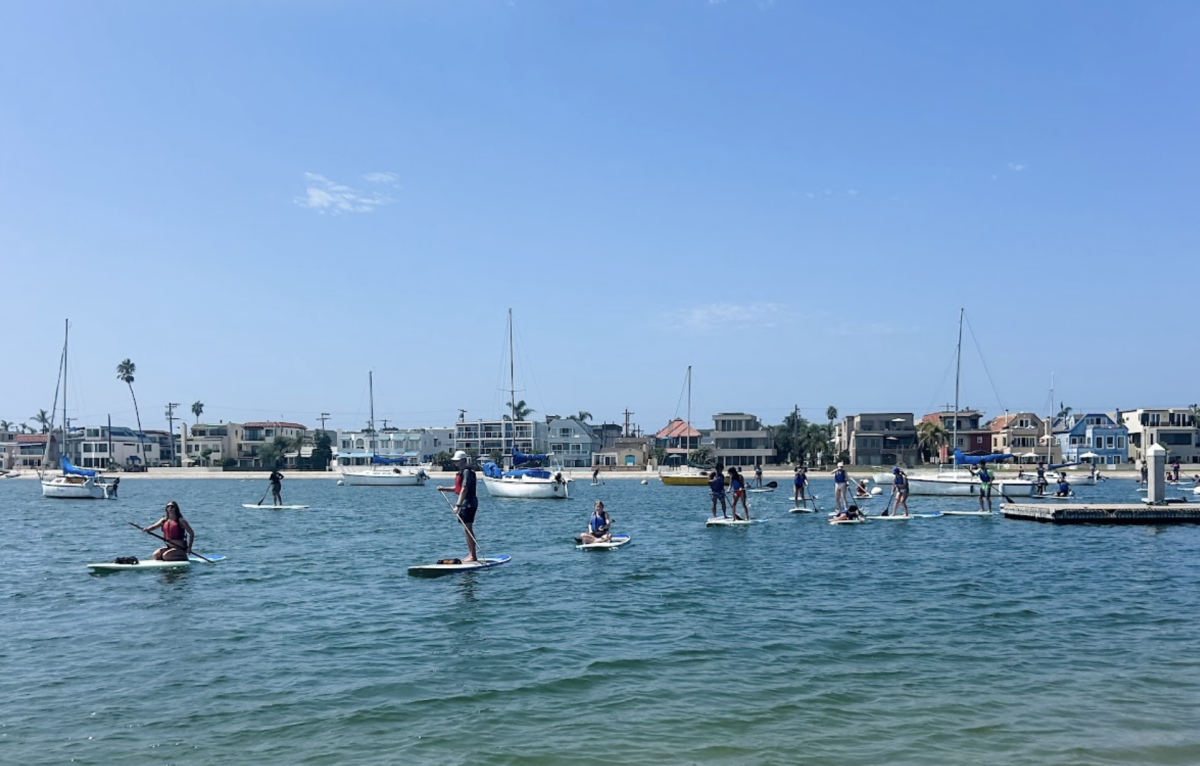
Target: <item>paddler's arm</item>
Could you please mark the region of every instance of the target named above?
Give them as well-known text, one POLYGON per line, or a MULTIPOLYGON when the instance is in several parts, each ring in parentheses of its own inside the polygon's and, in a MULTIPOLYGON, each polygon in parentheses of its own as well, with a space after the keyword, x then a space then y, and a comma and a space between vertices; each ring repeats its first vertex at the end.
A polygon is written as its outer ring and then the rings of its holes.
POLYGON ((144 528, 143 531, 148 532, 158 529, 165 523, 166 519, 165 517, 159 520, 153 524, 149 526, 144 528))

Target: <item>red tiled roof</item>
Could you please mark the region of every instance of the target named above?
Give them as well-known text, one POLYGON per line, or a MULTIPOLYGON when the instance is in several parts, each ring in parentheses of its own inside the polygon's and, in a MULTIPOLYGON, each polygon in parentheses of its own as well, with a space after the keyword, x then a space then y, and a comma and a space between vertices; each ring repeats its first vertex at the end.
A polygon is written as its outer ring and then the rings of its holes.
POLYGON ((307 430, 306 426, 301 424, 283 421, 268 421, 266 422, 248 422, 242 425, 247 428, 264 428, 268 427, 281 428, 290 428, 303 430, 307 430))
POLYGON ((681 419, 674 419, 667 426, 656 434, 656 438, 679 438, 683 437, 692 438, 701 436, 700 432, 693 428, 685 421, 681 419))
POLYGON ((15 442, 20 443, 45 443, 48 437, 47 435, 41 434, 16 434, 15 442))

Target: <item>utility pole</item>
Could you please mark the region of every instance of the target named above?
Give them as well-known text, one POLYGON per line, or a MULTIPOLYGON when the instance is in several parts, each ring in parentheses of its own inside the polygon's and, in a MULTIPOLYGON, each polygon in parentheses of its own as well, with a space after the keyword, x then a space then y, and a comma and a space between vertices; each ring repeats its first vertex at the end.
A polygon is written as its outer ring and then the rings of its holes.
POLYGON ((171 460, 171 466, 175 467, 176 463, 175 436, 174 438, 173 424, 174 418, 173 413, 174 409, 181 406, 179 403, 168 403, 166 415, 169 422, 169 436, 171 460))
POLYGON ((462 409, 458 409, 459 415, 459 422, 464 422, 465 420, 465 415, 467 411, 468 410, 462 409))
POLYGON ((326 430, 325 425, 326 421, 330 418, 330 414, 325 412, 321 412, 318 418, 321 422, 321 431, 323 432, 326 430))
POLYGON ((383 430, 386 431, 388 430, 388 419, 384 418, 386 419, 383 419, 383 430))
POLYGON ((630 415, 636 414, 626 408, 624 412, 624 437, 627 438, 630 436, 630 415))

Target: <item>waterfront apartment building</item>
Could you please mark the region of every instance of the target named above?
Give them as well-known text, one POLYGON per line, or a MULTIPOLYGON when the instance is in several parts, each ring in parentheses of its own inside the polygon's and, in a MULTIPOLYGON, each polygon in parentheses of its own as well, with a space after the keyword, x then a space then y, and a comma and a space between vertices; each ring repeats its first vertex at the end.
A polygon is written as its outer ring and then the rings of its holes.
POLYGON ((714 424, 711 434, 713 445, 715 462, 727 466, 750 466, 763 465, 776 462, 776 452, 772 434, 754 414, 735 412, 733 413, 719 413, 713 416, 714 424))
POLYGON ((1055 445, 1061 452, 1061 462, 1088 462, 1100 465, 1118 466, 1128 460, 1128 428, 1106 413, 1079 413, 1058 419, 1053 426, 1055 445))
POLYGON ((185 425, 181 428, 180 457, 183 465, 220 466, 228 458, 236 458, 237 450, 235 445, 242 441, 243 424, 228 422, 220 422, 216 424, 196 424, 189 428, 185 425))
POLYGON ((511 455, 514 448, 525 454, 543 454, 548 451, 549 439, 549 428, 547 422, 540 420, 528 420, 514 421, 501 419, 493 420, 459 421, 455 426, 453 450, 462 450, 485 457, 494 452, 499 453, 505 466, 511 466, 511 455))
POLYGON ((1145 459, 1146 451, 1151 445, 1158 444, 1167 450, 1167 462, 1195 463, 1200 461, 1200 435, 1191 409, 1185 407, 1155 409, 1140 409, 1119 412, 1121 423, 1127 428, 1129 446, 1128 459, 1139 463, 1145 459))
POLYGON ((982 412, 970 408, 957 411, 948 410, 927 414, 922 417, 922 422, 929 421, 941 423, 946 432, 948 446, 940 448, 940 462, 946 463, 950 462, 953 449, 957 448, 965 455, 980 455, 991 454, 992 434, 991 429, 981 426, 982 412), (957 443, 949 444, 953 439, 957 427, 957 443))
POLYGON ((0 431, 0 470, 9 470, 13 468, 16 462, 18 450, 16 438, 18 435, 17 431, 6 430, 0 431))
POLYGON ((234 457, 237 461, 239 467, 254 468, 264 467, 258 453, 267 443, 273 443, 276 438, 294 439, 303 436, 307 431, 307 427, 302 424, 283 421, 264 421, 260 422, 248 422, 241 426, 241 438, 236 440, 233 446, 235 451, 234 457))
POLYGON ((1046 421, 1034 412, 1017 412, 994 418, 987 425, 992 435, 991 447, 990 451, 994 453, 1010 453, 1015 455, 1018 463, 1031 464, 1042 462, 1053 464, 1062 462, 1062 449, 1056 440, 1051 440, 1047 449, 1048 439, 1046 421))
MULTIPOLYGON (((13 469, 38 469, 41 465, 47 442, 51 437, 46 434, 16 434, 14 440, 16 448, 12 466, 13 469)), ((51 459, 56 461, 56 449, 52 449, 51 459)))
POLYGON ((453 453, 455 429, 450 427, 414 427, 410 428, 387 428, 373 432, 369 430, 337 431, 334 441, 335 461, 338 466, 368 466, 375 455, 394 460, 401 460, 411 464, 431 464, 438 452, 453 453))
POLYGON ((79 428, 72 428, 69 440, 68 458, 78 467, 92 469, 140 468, 144 466, 159 465, 161 446, 156 438, 144 431, 140 436, 136 429, 123 426, 87 425, 79 428))
POLYGON ((919 461, 914 414, 910 412, 876 412, 856 414, 846 417, 835 431, 837 454, 847 453, 849 465, 879 466, 914 465, 919 461))
POLYGON ((590 467, 593 463, 593 455, 600 449, 602 442, 598 433, 588 424, 573 418, 562 418, 550 415, 547 419, 549 450, 556 460, 561 459, 563 467, 590 467))

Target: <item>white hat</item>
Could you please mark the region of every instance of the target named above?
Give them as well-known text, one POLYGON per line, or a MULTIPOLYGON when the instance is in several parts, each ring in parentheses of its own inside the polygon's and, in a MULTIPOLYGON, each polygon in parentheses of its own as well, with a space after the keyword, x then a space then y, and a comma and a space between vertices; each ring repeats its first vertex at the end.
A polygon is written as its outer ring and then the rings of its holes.
POLYGON ((843 462, 839 461, 837 464, 837 467, 840 468, 844 467, 844 466, 843 462))
POLYGON ((456 461, 465 460, 469 460, 469 456, 464 450, 459 450, 454 453, 452 460, 456 461))

